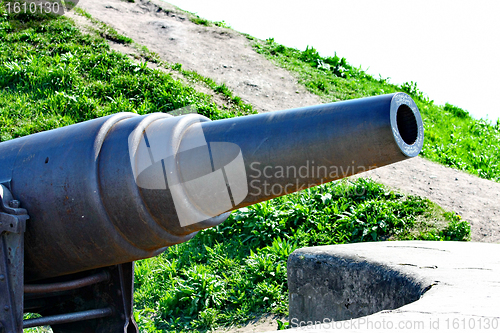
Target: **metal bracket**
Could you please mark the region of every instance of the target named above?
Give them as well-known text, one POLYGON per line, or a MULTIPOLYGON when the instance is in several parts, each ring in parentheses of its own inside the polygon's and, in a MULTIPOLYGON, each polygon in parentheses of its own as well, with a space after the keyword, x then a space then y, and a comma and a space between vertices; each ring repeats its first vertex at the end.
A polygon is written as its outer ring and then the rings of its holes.
POLYGON ((42 314, 41 318, 24 320, 24 328, 50 325, 54 333, 139 333, 138 329, 133 317, 132 309, 133 301, 133 262, 130 262, 97 270, 82 272, 75 275, 55 278, 42 284, 30 285, 25 285, 25 310, 42 314))
POLYGON ((55 333, 83 332, 112 333, 137 333, 138 329, 133 317, 132 309, 133 303, 133 289, 134 275, 133 262, 108 267, 103 270, 92 273, 84 272, 71 276, 65 276, 44 281, 40 284, 32 285, 24 285, 24 233, 26 229, 26 222, 29 218, 26 209, 20 208, 20 202, 14 199, 7 185, 0 184, 0 333, 23 333, 23 328, 50 325, 55 333), (41 313, 44 317, 23 321, 23 314, 24 310, 41 313))
POLYGON ((20 208, 20 202, 14 199, 8 188, 4 185, 0 184, 0 332, 5 333, 20 333, 23 329, 23 313, 24 259, 24 234, 26 227, 26 221, 29 217, 25 209, 20 208))

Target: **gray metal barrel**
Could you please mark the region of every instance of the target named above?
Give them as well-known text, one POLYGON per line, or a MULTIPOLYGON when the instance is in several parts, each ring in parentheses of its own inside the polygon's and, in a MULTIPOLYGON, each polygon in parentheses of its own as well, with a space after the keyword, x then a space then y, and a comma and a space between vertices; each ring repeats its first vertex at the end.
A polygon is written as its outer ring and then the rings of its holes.
POLYGON ((398 93, 375 97, 215 121, 196 115, 174 117, 164 114, 139 115, 123 113, 0 143, 0 183, 5 184, 30 215, 25 236, 25 281, 33 281, 132 261, 157 255, 169 246, 189 240, 199 230, 222 223, 232 210, 419 155, 423 143, 423 125, 418 109, 409 95, 398 93))

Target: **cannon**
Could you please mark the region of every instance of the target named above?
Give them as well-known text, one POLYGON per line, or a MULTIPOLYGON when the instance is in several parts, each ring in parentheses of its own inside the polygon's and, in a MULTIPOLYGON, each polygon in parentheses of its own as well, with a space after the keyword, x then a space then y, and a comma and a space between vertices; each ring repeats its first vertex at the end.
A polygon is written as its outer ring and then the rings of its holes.
POLYGON ((222 223, 233 210, 416 156, 422 148, 424 135, 422 120, 415 102, 404 92, 386 95, 214 121, 196 114, 177 116, 159 113, 140 116, 132 113, 120 113, 0 143, 0 332, 14 333, 28 327, 51 325, 54 332, 138 332, 133 316, 133 262, 160 254, 170 246, 187 241, 199 231, 222 223), (37 313, 42 317, 23 320, 24 312, 37 313))

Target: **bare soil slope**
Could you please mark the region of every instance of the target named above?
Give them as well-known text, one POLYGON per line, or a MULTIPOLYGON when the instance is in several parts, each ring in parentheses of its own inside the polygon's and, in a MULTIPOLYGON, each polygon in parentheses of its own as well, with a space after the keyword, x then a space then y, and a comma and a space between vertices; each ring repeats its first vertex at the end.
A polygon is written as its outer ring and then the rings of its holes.
MULTIPOLYGON (((297 83, 297 79, 287 71, 276 66, 252 50, 251 41, 244 36, 232 30, 218 27, 208 27, 192 23, 185 13, 178 11, 174 6, 159 0, 138 0, 134 3, 117 0, 83 0, 78 5, 94 17, 115 28, 118 32, 131 38, 138 43, 159 54, 162 59, 172 63, 180 63, 184 68, 192 70, 215 80, 219 84, 224 83, 246 102, 252 104, 260 112, 293 108, 321 103, 319 97, 308 92, 297 83)), ((416 158, 362 174, 363 177, 371 177, 375 180, 408 193, 427 197, 448 210, 456 212, 472 224, 472 240, 486 242, 500 242, 500 184, 486 180, 420 158, 416 158)), ((126 47, 119 44, 111 45, 122 52, 127 52, 126 47)))
POLYGON ((85 0, 80 2, 79 6, 89 12, 93 17, 114 27, 118 32, 131 38, 136 42, 147 47, 168 62, 182 64, 184 69, 194 70, 204 76, 210 77, 219 83, 224 83, 247 103, 251 103, 259 112, 278 110, 321 103, 320 98, 309 93, 297 84, 297 80, 285 70, 278 68, 261 56, 253 51, 249 40, 244 36, 230 29, 197 25, 189 21, 186 14, 178 11, 171 5, 161 1, 138 0, 134 3, 117 0, 85 0))

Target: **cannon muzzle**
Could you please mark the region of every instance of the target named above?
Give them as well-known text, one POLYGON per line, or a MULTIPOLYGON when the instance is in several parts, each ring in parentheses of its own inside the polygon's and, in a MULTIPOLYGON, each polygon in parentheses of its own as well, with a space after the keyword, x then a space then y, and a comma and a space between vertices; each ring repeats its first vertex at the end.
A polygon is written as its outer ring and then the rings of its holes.
MULTIPOLYGON (((71 274, 128 263, 157 255, 169 246, 189 240, 198 230, 221 224, 232 210, 413 157, 418 155, 423 145, 423 125, 417 106, 409 96, 403 93, 387 95, 215 121, 193 114, 175 117, 167 114, 138 115, 129 113, 121 113, 1 143, 0 148, 0 182, 4 193, 10 193, 11 206, 17 206, 17 216, 29 216, 24 239, 24 281, 58 282, 71 274)), ((5 204, 3 215, 14 213, 5 204)))

